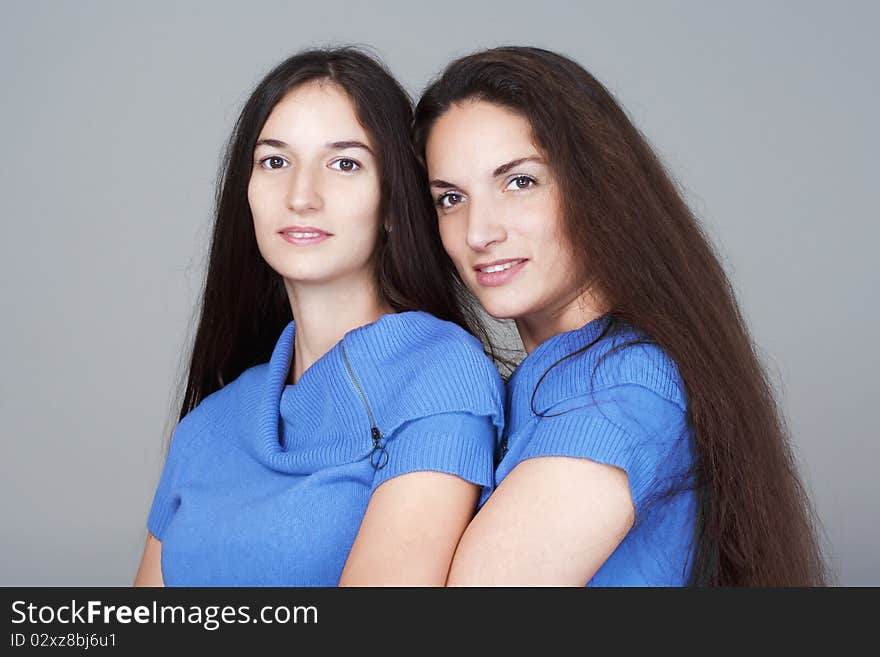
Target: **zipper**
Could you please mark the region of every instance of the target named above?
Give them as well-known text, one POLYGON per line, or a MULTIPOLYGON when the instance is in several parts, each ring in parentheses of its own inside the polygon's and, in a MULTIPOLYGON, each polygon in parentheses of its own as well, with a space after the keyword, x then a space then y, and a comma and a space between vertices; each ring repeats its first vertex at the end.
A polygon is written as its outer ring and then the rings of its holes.
POLYGON ((506 455, 509 449, 508 442, 508 433, 506 425, 502 433, 502 437, 495 456, 495 463, 496 467, 499 465, 506 455))
POLYGON ((354 387, 361 399, 368 416, 371 428, 371 437, 373 448, 370 454, 370 462, 374 469, 379 470, 383 468, 387 464, 389 457, 385 448, 381 443, 383 437, 377 426, 373 415, 365 394, 354 372, 346 353, 344 342, 340 342, 340 349, 343 360, 350 379, 354 387))

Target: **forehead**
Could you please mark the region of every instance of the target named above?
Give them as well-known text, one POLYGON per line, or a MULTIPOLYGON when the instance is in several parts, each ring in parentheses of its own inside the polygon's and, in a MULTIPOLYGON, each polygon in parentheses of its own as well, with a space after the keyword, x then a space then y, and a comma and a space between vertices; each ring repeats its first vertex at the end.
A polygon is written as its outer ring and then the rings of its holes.
POLYGON ((524 116, 504 106, 480 100, 470 100, 453 104, 433 125, 426 144, 426 160, 432 175, 442 175, 440 169, 454 171, 494 169, 500 164, 537 153, 538 149, 534 143, 530 124, 524 116))
POLYGON ((298 86, 289 92, 275 105, 260 132, 259 138, 275 138, 293 145, 299 144, 322 143, 344 139, 358 139, 370 145, 369 136, 359 121, 353 104, 347 93, 338 85, 328 80, 315 80, 298 86))

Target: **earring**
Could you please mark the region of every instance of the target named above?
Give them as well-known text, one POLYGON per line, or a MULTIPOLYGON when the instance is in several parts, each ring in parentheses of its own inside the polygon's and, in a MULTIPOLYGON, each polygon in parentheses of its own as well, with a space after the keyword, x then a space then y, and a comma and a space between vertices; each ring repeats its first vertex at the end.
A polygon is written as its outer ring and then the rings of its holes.
POLYGON ((390 233, 391 231, 392 233, 392 228, 390 225, 386 224, 384 226, 385 231, 390 233))

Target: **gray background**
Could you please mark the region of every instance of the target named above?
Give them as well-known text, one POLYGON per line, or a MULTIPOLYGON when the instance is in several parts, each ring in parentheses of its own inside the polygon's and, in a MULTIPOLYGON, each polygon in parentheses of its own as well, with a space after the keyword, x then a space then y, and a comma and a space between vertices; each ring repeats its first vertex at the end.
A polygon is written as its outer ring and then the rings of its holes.
POLYGON ((142 548, 145 518, 160 468, 178 380, 204 270, 214 183, 220 151, 244 99, 269 68, 295 50, 314 45, 370 44, 414 95, 454 56, 505 43, 538 45, 573 56, 610 87, 663 157, 718 246, 786 410, 801 469, 822 520, 830 562, 842 585, 880 584, 877 464, 877 243, 878 48, 875 30, 880 18, 876 3, 760 2, 443 2, 416 7, 415 2, 186 2, 28 2, 2 2, 0 45, 3 234, 0 248, 2 465, 0 585, 126 585, 132 581, 142 548))

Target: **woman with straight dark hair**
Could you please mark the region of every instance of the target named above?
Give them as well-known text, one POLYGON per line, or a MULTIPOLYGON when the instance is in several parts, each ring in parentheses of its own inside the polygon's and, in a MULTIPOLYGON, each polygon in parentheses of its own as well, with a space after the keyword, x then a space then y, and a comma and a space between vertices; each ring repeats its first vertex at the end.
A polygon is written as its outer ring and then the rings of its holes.
POLYGON ((479 494, 493 487, 492 455, 503 421, 503 382, 477 339, 467 332, 473 322, 455 303, 456 290, 447 286, 449 265, 435 236, 412 227, 434 218, 430 198, 421 183, 409 136, 413 108, 406 93, 376 60, 353 48, 307 51, 287 59, 267 75, 248 99, 230 139, 218 196, 210 259, 183 403, 147 523, 149 531, 136 585, 206 585, 333 586, 343 584, 444 584, 456 545, 474 511, 479 494))
POLYGON ((450 573, 449 584, 494 584, 776 586, 822 584, 826 580, 812 513, 796 469, 785 427, 726 275, 698 223, 651 148, 607 90, 581 66, 559 54, 535 48, 502 47, 455 60, 425 92, 416 109, 415 142, 428 171, 442 243, 455 266, 452 283, 463 282, 492 317, 513 318, 527 353, 508 381, 506 425, 496 473, 496 488, 461 538, 450 573))

